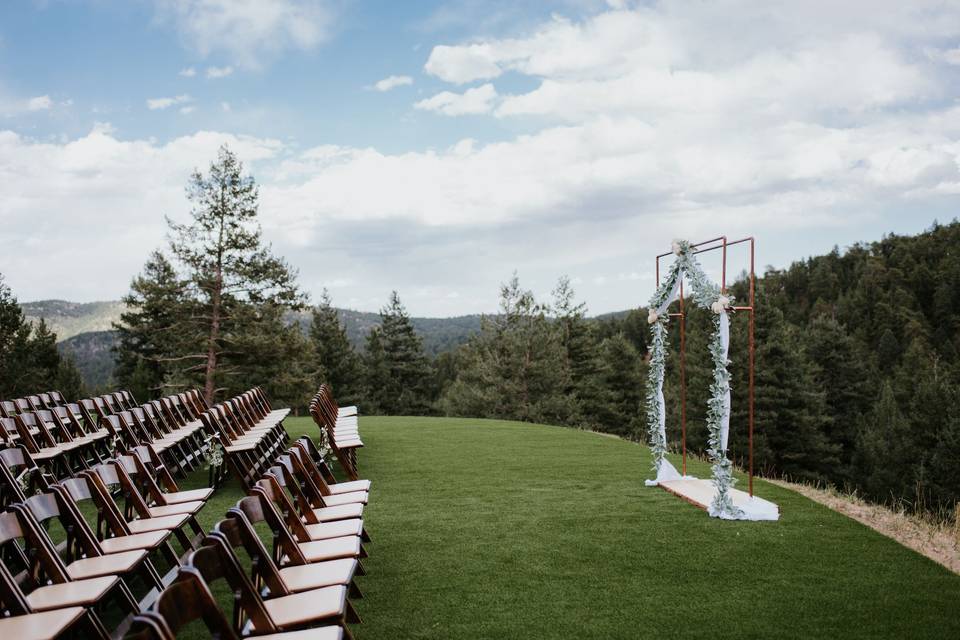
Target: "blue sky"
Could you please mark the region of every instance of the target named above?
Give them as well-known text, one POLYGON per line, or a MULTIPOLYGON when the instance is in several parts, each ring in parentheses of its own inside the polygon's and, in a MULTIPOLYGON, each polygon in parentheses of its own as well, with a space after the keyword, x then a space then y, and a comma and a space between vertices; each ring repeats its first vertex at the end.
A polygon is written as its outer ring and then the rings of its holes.
POLYGON ((960 7, 937 2, 634 2, 627 0, 392 2, 349 0, 28 0, 0 3, 0 270, 21 300, 57 297, 83 301, 120 297, 150 250, 164 243, 163 215, 183 220, 189 210, 182 190, 190 170, 207 165, 222 142, 232 145, 262 186, 261 214, 266 238, 301 271, 301 284, 314 295, 329 287, 336 304, 375 311, 394 288, 417 315, 452 315, 495 310, 498 285, 517 269, 522 283, 544 296, 564 273, 595 314, 644 304, 653 286, 651 255, 668 248, 673 237, 757 236, 760 265, 785 266, 794 260, 890 232, 911 233, 957 216, 960 187, 960 7))

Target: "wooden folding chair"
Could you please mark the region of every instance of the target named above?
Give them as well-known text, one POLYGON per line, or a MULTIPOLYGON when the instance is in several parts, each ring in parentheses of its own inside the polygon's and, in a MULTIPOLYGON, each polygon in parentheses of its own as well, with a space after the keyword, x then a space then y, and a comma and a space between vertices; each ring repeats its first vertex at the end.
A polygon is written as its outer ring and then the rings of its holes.
POLYGON ((139 533, 164 529, 171 529, 184 551, 194 549, 202 538, 203 532, 195 517, 189 513, 176 513, 168 515, 152 515, 148 507, 128 475, 121 483, 123 467, 111 464, 101 464, 84 473, 91 482, 91 486, 96 488, 96 497, 102 505, 113 501, 110 488, 117 487, 125 498, 125 502, 122 508, 114 502, 124 521, 126 529, 132 533, 139 533), (188 526, 195 535, 192 539, 185 530, 188 526))
POLYGON ((35 462, 42 466, 48 467, 49 471, 57 477, 68 477, 74 474, 74 467, 83 468, 85 465, 78 453, 77 447, 65 448, 55 444, 51 446, 43 439, 35 413, 28 411, 19 414, 14 418, 19 437, 19 443, 26 448, 35 462))
POLYGON ((23 521, 23 515, 14 511, 0 513, 0 547, 4 552, 4 561, 0 563, 0 600, 9 612, 26 614, 77 606, 94 607, 112 600, 129 613, 137 613, 139 609, 136 601, 122 580, 117 575, 76 580, 71 580, 60 558, 44 545, 35 545, 32 540, 37 539, 35 532, 27 532, 28 525, 23 521))
MULTIPOLYGON (((201 572, 194 567, 184 567, 180 572, 176 580, 167 587, 150 609, 134 619, 127 637, 139 640, 175 640, 181 630, 193 622, 200 621, 205 625, 211 637, 221 640, 240 640, 241 636, 226 618, 217 603, 201 572)), ((314 628, 307 631, 279 632, 263 606, 254 604, 245 614, 251 621, 251 637, 258 637, 264 640, 340 640, 353 638, 344 628, 337 626, 314 628)), ((217 580, 216 575, 211 572, 210 579, 217 580)))
MULTIPOLYGON (((65 479, 52 487, 60 496, 66 508, 70 508, 76 518, 85 521, 96 538, 103 553, 114 553, 132 550, 159 551, 171 566, 178 566, 180 561, 169 540, 174 533, 174 529, 157 526, 136 533, 132 532, 120 509, 110 497, 102 498, 97 488, 88 477, 65 479), (94 507, 86 511, 97 513, 96 521, 92 523, 86 522, 83 505, 89 503, 94 507)), ((155 518, 144 522, 162 523, 163 518, 155 518)))
POLYGON ((347 588, 339 585, 326 587, 263 599, 241 568, 231 547, 220 538, 211 536, 204 540, 203 546, 188 557, 185 569, 193 568, 208 585, 218 580, 225 580, 235 595, 234 600, 233 624, 236 631, 243 631, 248 625, 255 630, 270 630, 285 631, 323 625, 338 624, 346 628, 347 623, 360 622, 360 618, 347 599, 347 588))
POLYGON ((68 607, 36 613, 31 613, 0 618, 0 637, 22 640, 60 640, 72 638, 101 638, 105 640, 109 637, 99 620, 92 621, 93 612, 80 607, 68 607))
POLYGON ((371 540, 363 526, 363 519, 356 517, 321 521, 316 514, 319 510, 315 508, 306 495, 300 482, 284 465, 284 459, 289 462, 288 456, 282 456, 278 465, 270 469, 261 481, 261 485, 268 491, 268 496, 274 502, 279 513, 288 521, 292 518, 298 518, 310 540, 317 540, 333 538, 349 535, 359 535, 364 543, 371 540))
POLYGON ((369 491, 372 485, 371 481, 366 479, 352 481, 340 482, 336 477, 323 456, 312 439, 305 435, 297 439, 294 445, 299 447, 306 452, 317 468, 328 485, 332 493, 344 493, 354 491, 369 491))
MULTIPOLYGON (((252 495, 260 499, 260 506, 264 521, 274 534, 275 544, 283 545, 283 551, 287 556, 300 558, 301 563, 322 561, 343 558, 362 558, 367 556, 360 535, 350 535, 332 538, 313 540, 304 524, 295 513, 285 518, 280 510, 285 506, 282 491, 268 484, 266 480, 258 483, 253 490, 252 495)), ((283 567, 283 555, 276 550, 275 560, 283 567)), ((246 498, 237 503, 239 508, 243 505, 246 498)))
POLYGON ((109 554, 105 552, 84 520, 76 515, 56 491, 33 496, 13 507, 23 518, 26 524, 24 530, 32 543, 37 546, 44 545, 62 561, 63 568, 70 580, 78 580, 109 576, 119 576, 124 577, 138 575, 146 581, 148 586, 163 589, 161 579, 149 558, 149 552, 144 549, 119 550, 109 554), (65 540, 57 544, 49 535, 52 522, 58 522, 66 535, 65 540))
POLYGON ((362 598, 362 593, 353 580, 359 563, 353 559, 340 559, 307 564, 289 565, 281 569, 276 564, 251 523, 240 509, 233 507, 227 512, 228 518, 216 524, 209 535, 219 537, 234 550, 235 555, 241 559, 241 566, 250 566, 250 579, 262 594, 265 590, 271 596, 282 595, 324 587, 341 585, 348 587, 349 598, 362 598))

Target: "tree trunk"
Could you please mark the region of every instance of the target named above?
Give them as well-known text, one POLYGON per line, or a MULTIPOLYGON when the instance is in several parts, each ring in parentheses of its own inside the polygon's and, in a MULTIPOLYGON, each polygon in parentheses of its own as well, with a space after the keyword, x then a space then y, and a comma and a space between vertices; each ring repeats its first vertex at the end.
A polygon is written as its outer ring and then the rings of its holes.
POLYGON ((208 406, 212 406, 214 393, 214 376, 216 371, 217 361, 217 342, 219 338, 220 328, 220 289, 219 286, 213 291, 212 302, 212 308, 210 330, 208 341, 208 346, 207 359, 205 371, 205 381, 204 396, 208 406))

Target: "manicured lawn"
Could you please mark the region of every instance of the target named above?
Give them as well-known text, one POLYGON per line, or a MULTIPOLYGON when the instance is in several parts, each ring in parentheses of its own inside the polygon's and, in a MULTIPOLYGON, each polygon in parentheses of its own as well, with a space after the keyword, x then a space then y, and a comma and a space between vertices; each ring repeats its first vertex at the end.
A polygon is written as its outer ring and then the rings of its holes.
MULTIPOLYGON (((389 417, 361 417, 361 429, 366 446, 361 455, 362 472, 375 483, 364 520, 373 538, 365 564, 369 574, 358 581, 366 596, 355 603, 365 622, 352 628, 358 640, 388 639, 773 637, 790 638, 960 638, 960 577, 865 527, 785 489, 757 482, 756 493, 781 505, 780 522, 741 523, 719 521, 659 489, 642 486, 650 468, 647 448, 604 436, 563 428, 484 420, 389 417)), ((221 489, 201 515, 208 529, 241 494, 235 485, 221 489)), ((316 433, 308 419, 288 419, 291 434, 316 433)), ((705 477, 708 466, 694 462, 690 472, 705 477)))

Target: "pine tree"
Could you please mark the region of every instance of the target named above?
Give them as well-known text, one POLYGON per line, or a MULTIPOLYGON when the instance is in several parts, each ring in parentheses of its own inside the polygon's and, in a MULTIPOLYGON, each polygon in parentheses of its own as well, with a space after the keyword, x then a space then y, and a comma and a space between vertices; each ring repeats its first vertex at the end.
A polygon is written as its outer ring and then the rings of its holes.
POLYGON ((363 368, 364 412, 374 414, 385 414, 390 409, 385 405, 383 391, 391 384, 389 367, 387 363, 383 344, 381 327, 373 327, 367 335, 365 349, 362 359, 363 368))
POLYGON ((584 418, 589 426, 602 431, 632 438, 642 439, 644 435, 641 431, 645 423, 643 403, 646 371, 643 361, 630 341, 622 334, 617 334, 603 340, 594 351, 594 374, 588 379, 583 400, 584 418))
POLYGON ((339 402, 344 405, 355 405, 361 400, 361 369, 359 359, 347 336, 346 330, 340 321, 337 312, 333 307, 328 291, 324 288, 320 300, 320 304, 313 308, 311 325, 309 331, 315 355, 314 368, 318 373, 318 377, 330 384, 339 402))
POLYGON ((875 375, 870 370, 870 361, 860 351, 856 342, 835 318, 819 316, 812 320, 805 337, 805 349, 814 366, 813 381, 815 388, 823 391, 825 395, 827 422, 826 430, 830 441, 840 446, 840 467, 831 478, 834 482, 849 484, 855 480, 851 466, 862 416, 869 411, 875 394, 870 385, 870 381, 875 375))
MULTIPOLYGON (((581 420, 581 409, 589 393, 597 391, 591 380, 597 375, 598 362, 595 356, 597 343, 585 318, 586 304, 574 302, 575 293, 568 277, 563 275, 553 291, 553 305, 551 309, 555 316, 556 329, 559 333, 560 341, 566 353, 571 385, 568 392, 574 402, 568 421, 573 425, 581 420)), ((590 422, 596 422, 594 418, 587 417, 590 422)))
POLYGON ((163 395, 172 372, 190 364, 190 360, 182 360, 178 357, 184 350, 184 316, 188 311, 185 283, 179 278, 173 266, 161 251, 153 251, 144 266, 142 273, 133 279, 130 292, 123 298, 126 309, 114 327, 118 334, 114 375, 118 384, 143 401, 163 395))
POLYGON ((219 149, 217 160, 211 164, 207 175, 196 172, 191 176, 187 190, 188 199, 194 204, 189 225, 167 221, 172 231, 170 249, 186 270, 186 275, 194 291, 197 308, 190 314, 189 331, 185 326, 185 336, 192 339, 191 350, 179 357, 194 361, 192 370, 201 372, 205 399, 211 403, 221 385, 228 384, 219 374, 224 358, 230 358, 231 342, 237 342, 244 329, 238 318, 244 305, 300 306, 304 300, 295 283, 296 272, 284 261, 271 255, 270 247, 263 244, 258 219, 258 189, 252 177, 243 175, 243 166, 227 146, 219 149))
POLYGON ((385 386, 378 391, 380 410, 392 415, 422 415, 428 411, 431 399, 427 397, 431 379, 431 370, 423 349, 422 340, 416 333, 397 292, 393 291, 390 296, 388 304, 380 312, 381 324, 378 338, 383 350, 383 363, 389 373, 385 386))
POLYGON ((577 402, 568 393, 572 380, 566 351, 555 325, 547 318, 546 308, 536 302, 532 292, 521 288, 515 273, 509 282, 501 286, 500 314, 485 320, 480 334, 473 337, 460 353, 461 366, 456 380, 447 390, 441 400, 441 408, 449 415, 474 415, 552 424, 569 424, 577 414, 577 402))
POLYGON ((913 494, 915 452, 910 444, 910 426, 900 409, 890 380, 885 380, 871 412, 866 418, 859 435, 856 461, 860 475, 860 484, 868 496, 881 501, 886 501, 893 497, 901 498, 913 494))

